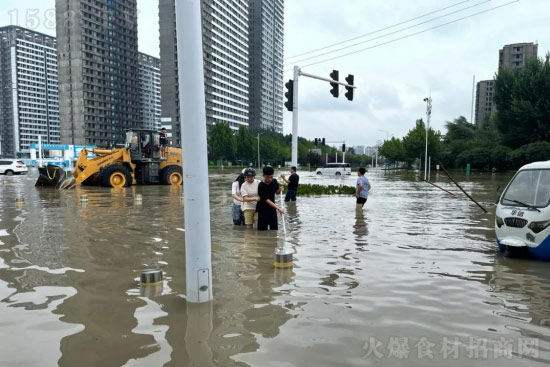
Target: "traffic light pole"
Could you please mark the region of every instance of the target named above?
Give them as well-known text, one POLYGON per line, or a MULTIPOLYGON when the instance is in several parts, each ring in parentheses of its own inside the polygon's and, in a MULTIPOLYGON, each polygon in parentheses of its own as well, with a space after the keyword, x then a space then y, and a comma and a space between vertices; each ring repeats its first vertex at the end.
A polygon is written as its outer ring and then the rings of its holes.
POLYGON ((297 167, 298 161, 298 84, 299 76, 305 76, 311 78, 341 85, 350 88, 356 89, 355 85, 351 85, 343 82, 336 81, 332 79, 322 77, 302 72, 298 66, 294 66, 293 93, 293 114, 292 137, 292 165, 297 167))
POLYGON ((297 167, 298 161, 298 85, 299 85, 298 81, 300 73, 300 69, 298 66, 294 66, 294 74, 293 97, 293 112, 292 135, 292 165, 297 167))

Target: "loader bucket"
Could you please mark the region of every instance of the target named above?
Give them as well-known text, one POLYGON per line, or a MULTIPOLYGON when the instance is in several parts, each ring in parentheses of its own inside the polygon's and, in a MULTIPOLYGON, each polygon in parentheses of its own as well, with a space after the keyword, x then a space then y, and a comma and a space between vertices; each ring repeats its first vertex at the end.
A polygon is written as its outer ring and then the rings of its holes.
POLYGON ((72 178, 71 176, 67 176, 66 172, 60 167, 52 165, 48 165, 44 167, 39 167, 39 176, 35 186, 47 186, 59 188, 63 185, 65 180, 72 178))

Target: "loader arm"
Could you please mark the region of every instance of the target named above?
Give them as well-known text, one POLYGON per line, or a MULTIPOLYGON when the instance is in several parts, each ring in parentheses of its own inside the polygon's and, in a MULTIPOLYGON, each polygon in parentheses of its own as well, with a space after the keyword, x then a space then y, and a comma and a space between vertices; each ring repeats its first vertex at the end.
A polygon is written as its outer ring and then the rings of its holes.
POLYGON ((84 148, 83 148, 76 163, 74 172, 72 173, 75 180, 74 184, 79 185, 87 179, 95 174, 98 174, 101 169, 113 163, 125 161, 131 164, 130 155, 126 148, 115 149, 111 150, 101 149, 94 149, 91 151, 99 156, 92 159, 88 159, 88 151, 84 148))

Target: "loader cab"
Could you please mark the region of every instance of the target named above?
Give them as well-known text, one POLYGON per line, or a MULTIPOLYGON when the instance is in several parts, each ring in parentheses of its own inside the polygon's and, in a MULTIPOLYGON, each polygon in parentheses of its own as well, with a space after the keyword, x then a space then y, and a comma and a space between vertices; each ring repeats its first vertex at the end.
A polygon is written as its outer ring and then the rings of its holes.
POLYGON ((160 160, 159 141, 159 135, 156 131, 150 130, 130 130, 126 132, 126 147, 130 147, 130 153, 132 161, 136 162, 141 161, 155 161, 160 160))

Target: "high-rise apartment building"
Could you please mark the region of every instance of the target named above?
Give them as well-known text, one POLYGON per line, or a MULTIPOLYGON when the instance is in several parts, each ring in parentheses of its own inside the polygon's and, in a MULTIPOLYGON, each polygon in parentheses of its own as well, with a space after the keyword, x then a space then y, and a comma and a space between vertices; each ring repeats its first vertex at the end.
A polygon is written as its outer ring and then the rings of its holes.
POLYGON ((250 108, 249 123, 251 127, 276 131, 282 134, 283 128, 283 64, 284 30, 284 0, 249 0, 249 73, 250 85, 249 94, 250 108))
MULTIPOLYGON (((511 69, 522 68, 526 65, 526 61, 530 58, 537 58, 538 46, 536 43, 518 43, 504 46, 499 52, 499 69, 511 69)), ((481 80, 477 85, 475 103, 475 124, 479 126, 483 125, 496 110, 496 106, 493 100, 493 96, 494 80, 481 80)))
MULTIPOLYGON (((227 0, 223 1, 209 0, 201 0, 206 106, 206 115, 207 125, 211 126, 216 123, 227 123, 232 129, 236 130, 241 126, 248 126, 249 118, 249 90, 248 1, 240 0, 227 0)), ((180 119, 178 85, 177 58, 177 46, 175 14, 175 0, 159 0, 160 33, 162 113, 163 121, 170 119, 173 127, 173 144, 180 145, 180 119)))
POLYGON ((124 130, 141 126, 140 118, 138 77, 137 10, 136 0, 56 0, 56 22, 59 69, 59 86, 61 137, 62 143, 69 144, 108 146, 124 140, 124 130))
POLYGON ((160 59, 143 53, 139 53, 139 66, 140 110, 140 115, 141 127, 148 129, 152 129, 159 130, 161 125, 161 116, 160 73, 160 59))
POLYGON ((354 148, 355 154, 360 155, 364 155, 365 153, 365 147, 360 145, 359 146, 355 146, 354 148))
POLYGON ((475 124, 479 126, 483 125, 487 121, 490 116, 495 110, 495 106, 493 100, 493 96, 494 80, 484 80, 479 82, 478 81, 476 91, 475 120, 475 124))
POLYGON ((499 69, 504 68, 521 68, 525 66, 526 62, 529 58, 536 58, 538 54, 538 44, 534 43, 518 43, 516 44, 505 45, 499 52, 499 69))
POLYGON ((44 143, 60 143, 59 116, 58 83, 56 41, 54 37, 16 26, 0 27, 0 156, 9 157, 15 157, 17 152, 28 151, 30 144, 37 142, 40 134, 44 143))

